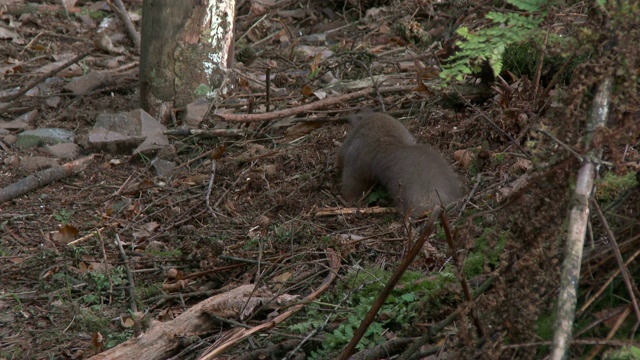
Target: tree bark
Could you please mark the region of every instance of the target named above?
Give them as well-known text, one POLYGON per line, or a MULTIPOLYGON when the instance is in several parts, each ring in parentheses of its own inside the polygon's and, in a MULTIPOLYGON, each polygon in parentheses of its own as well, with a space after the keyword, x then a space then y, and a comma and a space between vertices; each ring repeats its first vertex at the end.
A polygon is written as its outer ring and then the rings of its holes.
POLYGON ((228 91, 228 69, 232 64, 233 33, 235 12, 235 0, 185 0, 181 1, 163 0, 144 0, 143 5, 141 54, 140 61, 140 91, 141 107, 146 111, 166 124, 170 117, 170 110, 175 107, 183 107, 197 98, 203 96, 214 99, 228 91))

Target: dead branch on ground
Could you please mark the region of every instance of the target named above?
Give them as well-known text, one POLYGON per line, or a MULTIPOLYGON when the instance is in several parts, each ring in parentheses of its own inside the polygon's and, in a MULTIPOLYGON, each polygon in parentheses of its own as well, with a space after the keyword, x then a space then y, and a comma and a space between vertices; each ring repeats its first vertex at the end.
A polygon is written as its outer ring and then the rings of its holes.
POLYGON ((58 180, 68 177, 81 171, 92 161, 94 156, 91 155, 62 165, 39 171, 8 186, 0 189, 0 203, 10 200, 51 183, 58 180))

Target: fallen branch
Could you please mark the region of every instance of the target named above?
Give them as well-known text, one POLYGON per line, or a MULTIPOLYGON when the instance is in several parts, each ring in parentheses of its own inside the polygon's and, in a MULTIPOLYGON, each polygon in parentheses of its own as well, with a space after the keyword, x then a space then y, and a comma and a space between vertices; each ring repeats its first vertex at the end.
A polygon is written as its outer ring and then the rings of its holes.
POLYGON ((112 10, 115 12, 120 20, 124 25, 126 31, 129 37, 132 41, 137 52, 141 51, 140 50, 140 42, 141 44, 140 36, 136 30, 122 1, 123 0, 108 0, 107 2, 112 10))
MULTIPOLYGON (((602 150, 601 148, 596 148, 589 152, 590 158, 586 158, 578 174, 572 201, 573 206, 570 211, 564 260, 562 269, 556 314, 557 318, 554 333, 552 350, 549 358, 553 360, 560 360, 565 358, 572 338, 577 299, 577 290, 579 283, 585 235, 589 216, 589 200, 591 196, 602 150)), ((590 147, 593 136, 598 128, 606 123, 609 112, 610 99, 613 83, 613 76, 608 76, 598 85, 593 102, 585 143, 590 147)))
POLYGON ((36 173, 28 176, 4 188, 0 189, 0 203, 10 200, 58 180, 68 177, 81 171, 93 160, 93 155, 92 155, 58 166, 36 172, 36 173))
POLYGON ((287 311, 274 318, 273 320, 250 329, 242 328, 236 328, 230 337, 220 344, 216 344, 217 346, 214 350, 198 358, 198 360, 211 360, 225 352, 228 348, 251 335, 260 331, 272 328, 290 317, 303 308, 306 303, 312 301, 319 295, 326 290, 336 277, 340 266, 340 259, 336 252, 329 248, 327 252, 330 264, 329 263, 330 272, 318 289, 304 298, 300 304, 294 306, 287 311))
POLYGON ((381 207, 375 206, 377 207, 355 208, 351 208, 333 207, 323 208, 316 211, 315 216, 317 217, 330 216, 343 215, 366 214, 378 214, 395 213, 397 209, 388 207, 381 207))
POLYGON ((255 114, 215 114, 214 117, 226 122, 258 122, 278 119, 307 112, 313 110, 319 109, 333 105, 343 104, 350 100, 365 96, 375 92, 381 94, 386 93, 407 91, 411 91, 415 89, 415 85, 403 85, 399 86, 394 86, 379 88, 369 88, 346 94, 334 97, 330 97, 314 102, 291 108, 267 113, 255 114))
POLYGON ((9 107, 14 100, 27 93, 31 89, 42 82, 75 63, 79 61, 90 54, 93 50, 93 49, 77 56, 58 67, 38 77, 26 85, 20 90, 13 94, 5 97, 1 97, 0 101, 6 101, 6 103, 0 106, 0 110, 4 110, 9 107))
MULTIPOLYGON (((252 294, 254 285, 244 285, 225 293, 211 297, 193 306, 174 319, 165 323, 154 322, 148 331, 138 338, 131 339, 117 346, 90 358, 92 360, 123 360, 127 359, 146 360, 166 359, 176 352, 180 345, 181 340, 190 336, 212 330, 216 325, 216 320, 209 314, 218 314, 222 312, 229 312, 229 299, 241 299, 252 294)), ((336 277, 340 266, 339 256, 331 248, 327 252, 329 259, 329 266, 330 272, 318 289, 304 298, 301 303, 293 306, 283 313, 273 319, 253 328, 236 328, 229 330, 221 343, 215 344, 213 350, 208 354, 201 356, 201 359, 212 359, 240 341, 260 331, 272 328, 303 308, 306 303, 313 300, 321 293, 326 290, 336 277)))
POLYGON ((375 319, 379 310, 380 310, 386 300, 414 259, 421 251, 426 241, 435 228, 435 223, 437 219, 442 213, 442 208, 436 207, 432 212, 428 222, 418 239, 400 263, 366 315, 350 341, 339 356, 339 360, 347 360, 353 353, 356 347, 368 328, 375 319))
POLYGON ((164 135, 183 136, 201 135, 215 137, 241 137, 247 135, 247 132, 241 129, 171 129, 163 132, 164 135))

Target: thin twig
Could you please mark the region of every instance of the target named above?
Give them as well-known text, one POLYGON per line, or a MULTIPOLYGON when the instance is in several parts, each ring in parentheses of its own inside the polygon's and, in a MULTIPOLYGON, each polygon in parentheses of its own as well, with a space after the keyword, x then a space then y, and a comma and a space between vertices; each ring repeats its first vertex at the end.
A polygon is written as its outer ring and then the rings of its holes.
POLYGON ((107 0, 110 7, 117 15, 121 22, 122 22, 129 37, 132 41, 137 52, 141 51, 140 50, 140 46, 141 42, 140 37, 134 26, 122 1, 123 0, 107 0))
POLYGON ((89 50, 79 55, 68 61, 56 68, 36 78, 26 85, 19 91, 11 95, 4 97, 0 97, 0 101, 4 101, 8 102, 2 106, 0 106, 0 111, 4 110, 9 107, 14 100, 20 97, 25 94, 31 89, 47 79, 52 76, 65 69, 71 65, 77 62, 90 54, 94 50, 89 50))
POLYGON ((591 199, 592 206, 594 207, 602 224, 603 225, 619 267, 633 306, 637 320, 640 320, 640 310, 637 299, 634 293, 634 284, 628 269, 625 265, 619 248, 614 235, 609 226, 607 221, 598 204, 594 199, 591 199))
MULTIPOLYGON (((215 114, 214 117, 217 117, 224 121, 231 122, 257 122, 278 119, 306 112, 323 108, 332 105, 344 104, 348 101, 355 99, 359 97, 367 96, 376 91, 373 87, 334 97, 330 97, 314 102, 295 107, 268 113, 252 114, 215 114)), ((415 86, 411 85, 402 85, 400 86, 393 86, 376 89, 380 94, 384 93, 408 91, 414 90, 415 86)))
POLYGON ((346 360, 351 356, 357 345, 364 335, 366 331, 374 320, 378 312, 409 266, 415 258, 421 251, 426 241, 435 228, 435 223, 439 215, 443 211, 441 207, 437 207, 432 210, 429 222, 425 227, 420 236, 408 253, 402 260, 366 315, 350 341, 339 356, 339 360, 346 360))
POLYGON ((116 243, 118 247, 121 257, 124 266, 127 274, 128 280, 127 291, 128 289, 130 300, 130 308, 133 313, 137 313, 137 305, 135 293, 135 283, 134 278, 129 266, 129 262, 126 254, 123 247, 119 236, 116 232, 115 237, 116 243))
POLYGON ((216 165, 216 160, 212 158, 211 161, 211 166, 210 177, 207 189, 205 196, 205 201, 207 208, 211 214, 214 218, 218 218, 213 208, 211 207, 210 202, 210 197, 215 177, 216 165))

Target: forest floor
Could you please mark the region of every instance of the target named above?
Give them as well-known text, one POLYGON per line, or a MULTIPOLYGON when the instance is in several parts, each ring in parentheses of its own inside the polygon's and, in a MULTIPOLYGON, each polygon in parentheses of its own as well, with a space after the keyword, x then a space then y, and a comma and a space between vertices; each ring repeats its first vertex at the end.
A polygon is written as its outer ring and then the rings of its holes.
MULTIPOLYGON (((400 118, 417 138, 439 150, 460 175, 473 196, 465 200, 465 211, 485 210, 511 193, 511 183, 531 167, 514 144, 485 119, 485 114, 520 144, 526 143, 533 118, 526 82, 514 87, 509 110, 490 98, 481 109, 454 102, 441 90, 430 90, 416 82, 433 80, 434 50, 416 49, 392 24, 402 18, 397 11, 379 10, 369 13, 369 20, 356 23, 353 9, 345 18, 342 9, 274 6, 242 1, 238 9, 238 33, 247 35, 241 41, 254 44, 255 55, 237 51, 246 63, 237 67, 239 90, 234 98, 242 107, 227 107, 224 112, 265 112, 264 93, 241 79, 264 80, 266 67, 285 81, 270 104, 272 110, 288 108, 346 93, 326 90, 321 79, 308 80, 314 64, 342 82, 370 80, 372 75, 385 77, 384 86, 415 85, 415 91, 403 90, 370 96, 269 123, 227 124, 248 134, 240 138, 169 137, 176 151, 172 159, 179 167, 166 176, 155 175, 148 158, 82 149, 80 156, 94 155, 93 161, 77 173, 0 204, 0 359, 84 359, 130 338, 140 329, 132 320, 130 274, 135 280, 136 309, 155 321, 170 319, 204 299, 244 284, 287 283, 285 293, 304 296, 318 287, 326 275, 324 261, 329 248, 338 250, 344 271, 358 267, 378 267, 392 271, 407 250, 408 227, 396 212, 341 214, 335 208, 349 208, 340 198, 339 175, 335 168, 335 154, 348 129, 345 117, 368 106, 400 118), (265 34, 277 33, 268 39, 249 25, 263 14, 271 14, 265 34), (320 45, 311 45, 309 38, 290 40, 288 36, 321 34, 320 45), (328 56, 314 57, 315 46, 323 46, 328 56), (223 147, 217 157, 199 155, 223 147)), ((14 100, 0 116, 6 122, 37 109, 29 121, 29 128, 60 128, 73 131, 78 140, 87 135, 99 114, 125 112, 139 108, 137 55, 131 51, 131 42, 105 1, 79 1, 65 12, 59 2, 0 1, 0 20, 18 36, 1 38, 0 92, 22 87, 43 73, 41 69, 61 54, 77 55, 91 49, 78 68, 55 75, 65 83, 89 70, 108 70, 110 79, 106 85, 85 95, 68 94, 59 84, 14 100), (125 51, 118 55, 94 48, 92 39, 104 32, 125 51), (46 103, 53 96, 60 97, 58 102, 46 103)), ((7 159, 44 155, 38 148, 24 149, 4 140, 0 134, 0 189, 33 173, 7 159)), ((451 262, 443 236, 436 236, 410 268, 428 277, 451 262)), ((142 1, 124 2, 133 14, 141 14, 142 1)), ((369 206, 392 207, 390 199, 382 197, 369 206)), ((247 350, 245 342, 229 352, 230 358, 247 350)), ((461 216, 460 206, 448 215, 454 224, 461 216)), ((454 304, 437 315, 441 319, 456 308, 454 304)), ((632 150, 626 158, 637 161, 639 155, 632 150)), ((264 321, 266 314, 252 318, 253 323, 264 321)), ((194 357, 202 348, 183 356, 194 357)), ((178 125, 182 109, 176 109, 178 125)))

